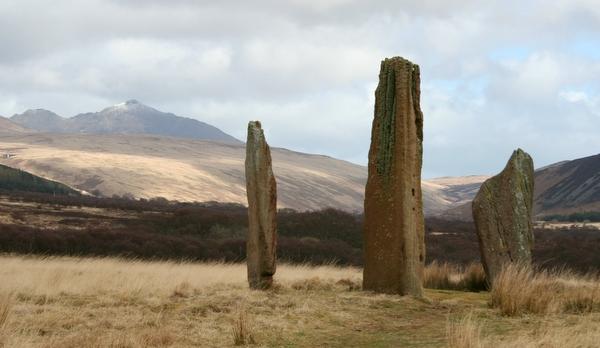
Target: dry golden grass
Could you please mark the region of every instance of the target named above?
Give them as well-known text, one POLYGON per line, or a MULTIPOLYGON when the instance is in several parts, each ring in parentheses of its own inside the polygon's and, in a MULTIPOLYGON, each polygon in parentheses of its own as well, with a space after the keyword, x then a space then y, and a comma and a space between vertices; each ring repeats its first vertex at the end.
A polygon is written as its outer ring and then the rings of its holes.
POLYGON ((481 348, 483 344, 481 337, 481 326, 472 320, 472 314, 469 314, 457 323, 449 323, 447 329, 447 334, 448 348, 481 348))
POLYGON ((567 335, 588 332, 591 338, 600 335, 600 313, 594 312, 585 315, 568 313, 508 317, 489 307, 489 293, 426 289, 426 300, 360 291, 361 269, 353 268, 280 265, 277 271, 275 288, 270 291, 254 291, 247 288, 245 264, 207 264, 131 261, 118 259, 46 258, 19 256, 0 256, 0 294, 13 294, 0 299, 0 312, 4 313, 2 340, 5 347, 85 348, 96 347, 224 347, 237 345, 304 347, 326 346, 337 347, 446 347, 455 330, 462 330, 451 347, 469 340, 475 344, 481 327, 480 339, 482 343, 496 342, 498 346, 512 342, 542 342, 544 333, 554 331, 567 335), (474 326, 462 328, 463 318, 469 315, 474 326))
MULTIPOLYGON (((247 290, 245 264, 153 262, 123 260, 111 258, 95 259, 90 258, 5 256, 0 258, 0 293, 14 293, 13 310, 20 312, 8 321, 6 343, 10 347, 162 347, 227 346, 236 343, 231 329, 237 326, 245 343, 250 343, 255 339, 247 319, 257 317, 252 311, 258 311, 257 324, 274 331, 261 335, 263 340, 274 341, 285 332, 304 325, 288 322, 284 318, 292 309, 300 321, 305 313, 321 312, 324 306, 315 303, 326 299, 310 300, 315 294, 329 288, 328 301, 336 291, 343 292, 359 283, 361 274, 359 269, 328 266, 319 267, 279 265, 276 290, 268 292, 247 290), (293 289, 307 279, 309 285, 303 290, 293 289), (238 308, 249 309, 240 314, 238 308)), ((0 302, 0 309, 10 308, 10 300, 0 302)))
POLYGON ((12 303, 12 299, 10 294, 4 293, 0 293, 0 347, 4 347, 8 338, 8 334, 6 329, 11 311, 12 303))
POLYGON ((256 342, 254 338, 253 328, 248 318, 248 314, 244 307, 238 310, 238 315, 233 325, 232 331, 234 344, 235 346, 244 345, 255 344, 256 342))
POLYGON ((485 273, 481 264, 471 264, 465 267, 443 263, 439 263, 434 261, 425 268, 423 281, 426 288, 435 289, 461 290, 472 291, 481 291, 487 288, 485 273))
POLYGON ((513 264, 505 267, 503 271, 496 277, 491 292, 491 305, 499 309, 504 315, 513 316, 527 313, 542 314, 565 313, 563 312, 583 313, 595 311, 600 311, 600 280, 596 277, 591 276, 583 277, 575 275, 570 272, 562 270, 546 271, 535 271, 532 267, 513 264))
POLYGON ((600 323, 597 317, 580 317, 573 323, 564 322, 560 324, 542 321, 534 329, 519 332, 519 334, 500 337, 483 337, 482 332, 486 328, 478 322, 469 314, 454 324, 449 324, 447 335, 448 348, 563 348, 567 347, 586 348, 597 348, 600 341, 600 323))

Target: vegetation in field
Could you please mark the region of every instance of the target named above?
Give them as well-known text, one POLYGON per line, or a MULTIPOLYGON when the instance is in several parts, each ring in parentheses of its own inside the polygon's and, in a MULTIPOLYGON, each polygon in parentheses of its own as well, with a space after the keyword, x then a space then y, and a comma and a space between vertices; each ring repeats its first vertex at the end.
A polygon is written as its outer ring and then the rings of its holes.
MULTIPOLYGON (((101 198, 86 196, 57 196, 35 193, 5 193, 0 195, 0 252, 10 252, 49 255, 94 256, 123 256, 132 258, 238 262, 244 260, 247 213, 243 206, 232 204, 206 203, 176 203, 161 199, 147 200, 133 200, 121 197, 101 198)), ((284 209, 278 213, 279 240, 278 257, 285 262, 320 264, 335 262, 341 265, 362 266, 362 216, 331 209, 303 213, 284 209)), ((600 242, 600 233, 594 228, 581 227, 565 229, 549 229, 539 228, 535 229, 534 263, 543 268, 567 267, 582 273, 600 270, 600 254, 596 251, 600 242)), ((429 218, 426 222, 426 261, 455 264, 463 267, 479 262, 479 248, 473 223, 429 218)))
POLYGON ((13 191, 19 191, 45 193, 56 195, 80 195, 79 192, 61 183, 42 178, 21 170, 2 165, 0 165, 0 190, 13 191))
MULTIPOLYGON (((495 302, 491 293, 435 289, 426 289, 425 300, 360 291, 361 269, 350 267, 294 265, 282 264, 278 269, 275 288, 271 291, 254 291, 247 289, 245 264, 156 262, 106 258, 98 259, 60 257, 0 256, 0 290, 0 335, 6 347, 193 347, 197 346, 222 347, 241 345, 301 347, 329 346, 338 347, 569 347, 571 342, 581 343, 577 347, 593 347, 600 335, 600 308, 592 306, 581 312, 566 305, 560 311, 524 312, 508 315, 495 302)), ((600 286, 597 278, 547 272, 545 281, 564 284, 572 291, 587 291, 589 286, 600 286)), ((452 279, 466 279, 473 270, 450 265, 437 265, 438 270, 426 269, 433 285, 441 267, 453 271, 452 279)), ((546 298, 556 291, 555 287, 536 287, 534 278, 520 278, 522 287, 534 286, 537 296, 546 298)), ((598 301, 598 292, 588 300, 598 301)))
POLYGON ((579 213, 574 213, 566 215, 556 214, 544 216, 543 219, 545 221, 555 221, 578 222, 600 222, 600 212, 577 212, 579 213))
POLYGON ((512 316, 531 313, 538 314, 586 313, 600 311, 600 278, 590 275, 586 277, 578 276, 567 270, 536 270, 529 266, 513 265, 507 265, 495 280, 491 293, 491 306, 499 309, 502 314, 512 316))

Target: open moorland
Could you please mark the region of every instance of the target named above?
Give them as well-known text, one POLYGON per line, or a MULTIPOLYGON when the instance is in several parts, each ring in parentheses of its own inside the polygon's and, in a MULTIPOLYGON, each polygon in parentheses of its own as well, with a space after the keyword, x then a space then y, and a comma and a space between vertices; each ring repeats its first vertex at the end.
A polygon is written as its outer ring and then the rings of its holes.
MULTIPOLYGON (((196 204, 169 202, 165 200, 142 201, 119 198, 101 198, 82 196, 56 196, 47 194, 14 192, 0 193, 0 252, 46 255, 91 256, 121 256, 144 259, 242 262, 245 258, 245 238, 247 231, 247 212, 244 206, 230 204, 196 204)), ((361 266, 363 261, 362 242, 362 216, 331 209, 310 212, 280 211, 278 215, 278 227, 279 233, 278 256, 283 262, 322 264, 334 262, 340 265, 361 266)), ((596 251, 600 241, 600 231, 590 224, 577 227, 573 223, 557 229, 549 223, 535 228, 534 263, 543 268, 567 267, 581 273, 596 272, 600 269, 600 254, 596 251)), ((426 263, 435 261, 464 265, 479 261, 478 243, 473 223, 429 218, 426 222, 426 263)))
MULTIPOLYGON (((128 195, 138 198, 163 197, 170 200, 187 201, 214 201, 246 204, 244 168, 245 147, 241 144, 236 144, 148 135, 118 135, 22 133, 4 134, 0 133, 0 164, 24 170, 36 175, 61 182, 77 189, 109 197, 116 195, 128 195)), ((290 208, 298 210, 316 210, 332 206, 351 212, 362 211, 367 173, 366 167, 326 156, 301 153, 281 148, 272 148, 274 170, 278 180, 278 204, 280 208, 290 208)), ((440 213, 451 207, 469 202, 486 176, 468 176, 456 178, 440 178, 423 182, 425 209, 427 214, 440 213)))
POLYGON ((7 347, 220 347, 238 345, 300 347, 330 346, 335 347, 562 347, 566 346, 595 347, 600 337, 600 284, 597 278, 574 276, 566 273, 542 277, 512 270, 498 292, 464 292, 465 286, 481 280, 482 271, 475 266, 463 271, 447 266, 429 266, 426 273, 426 299, 360 292, 361 269, 352 267, 280 265, 276 278, 277 287, 270 291, 252 291, 247 288, 245 264, 155 262, 135 261, 110 258, 44 258, 6 255, 0 258, 0 341, 7 347), (436 287, 454 287, 459 290, 435 290, 436 287))

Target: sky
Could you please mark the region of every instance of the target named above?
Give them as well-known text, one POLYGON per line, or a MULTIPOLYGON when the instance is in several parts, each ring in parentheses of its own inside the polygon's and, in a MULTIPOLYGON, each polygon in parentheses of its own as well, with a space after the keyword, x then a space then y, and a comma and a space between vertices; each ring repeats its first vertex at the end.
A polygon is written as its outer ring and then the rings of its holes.
POLYGON ((513 150, 520 147, 531 154, 537 167, 564 160, 600 153, 600 8, 596 0, 445 1, 281 0, 229 1, 176 0, 0 0, 0 115, 9 116, 33 108, 46 108, 66 117, 101 109, 133 98, 158 109, 207 122, 243 140, 248 120, 261 120, 271 146, 331 156, 366 165, 380 61, 385 57, 402 56, 421 66, 421 104, 424 114, 424 178, 500 172, 513 150))

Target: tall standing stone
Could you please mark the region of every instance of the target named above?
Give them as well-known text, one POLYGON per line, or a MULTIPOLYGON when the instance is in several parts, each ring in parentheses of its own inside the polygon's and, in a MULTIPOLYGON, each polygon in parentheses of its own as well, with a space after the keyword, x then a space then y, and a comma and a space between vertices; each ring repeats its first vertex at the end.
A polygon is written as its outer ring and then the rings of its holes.
POLYGON ((481 187, 472 204, 473 216, 476 226, 482 260, 488 281, 490 285, 506 263, 531 263, 533 243, 532 213, 534 185, 534 170, 532 158, 523 150, 519 149, 514 151, 506 166, 501 173, 485 181, 481 187))
POLYGON ((418 65, 400 57, 394 57, 383 61, 380 68, 379 83, 375 93, 375 108, 369 157, 368 176, 365 195, 365 223, 364 230, 365 252, 363 283, 363 289, 379 292, 418 296, 422 296, 422 277, 425 253, 424 236, 424 222, 422 205, 421 180, 423 130, 423 116, 420 106, 420 74, 418 65))
POLYGON ((277 205, 276 183, 272 169, 270 149, 266 141, 259 121, 250 121, 248 127, 245 167, 249 219, 247 245, 247 257, 248 281, 251 288, 256 289, 266 289, 271 287, 276 268, 276 251, 277 237, 276 214, 277 205))

